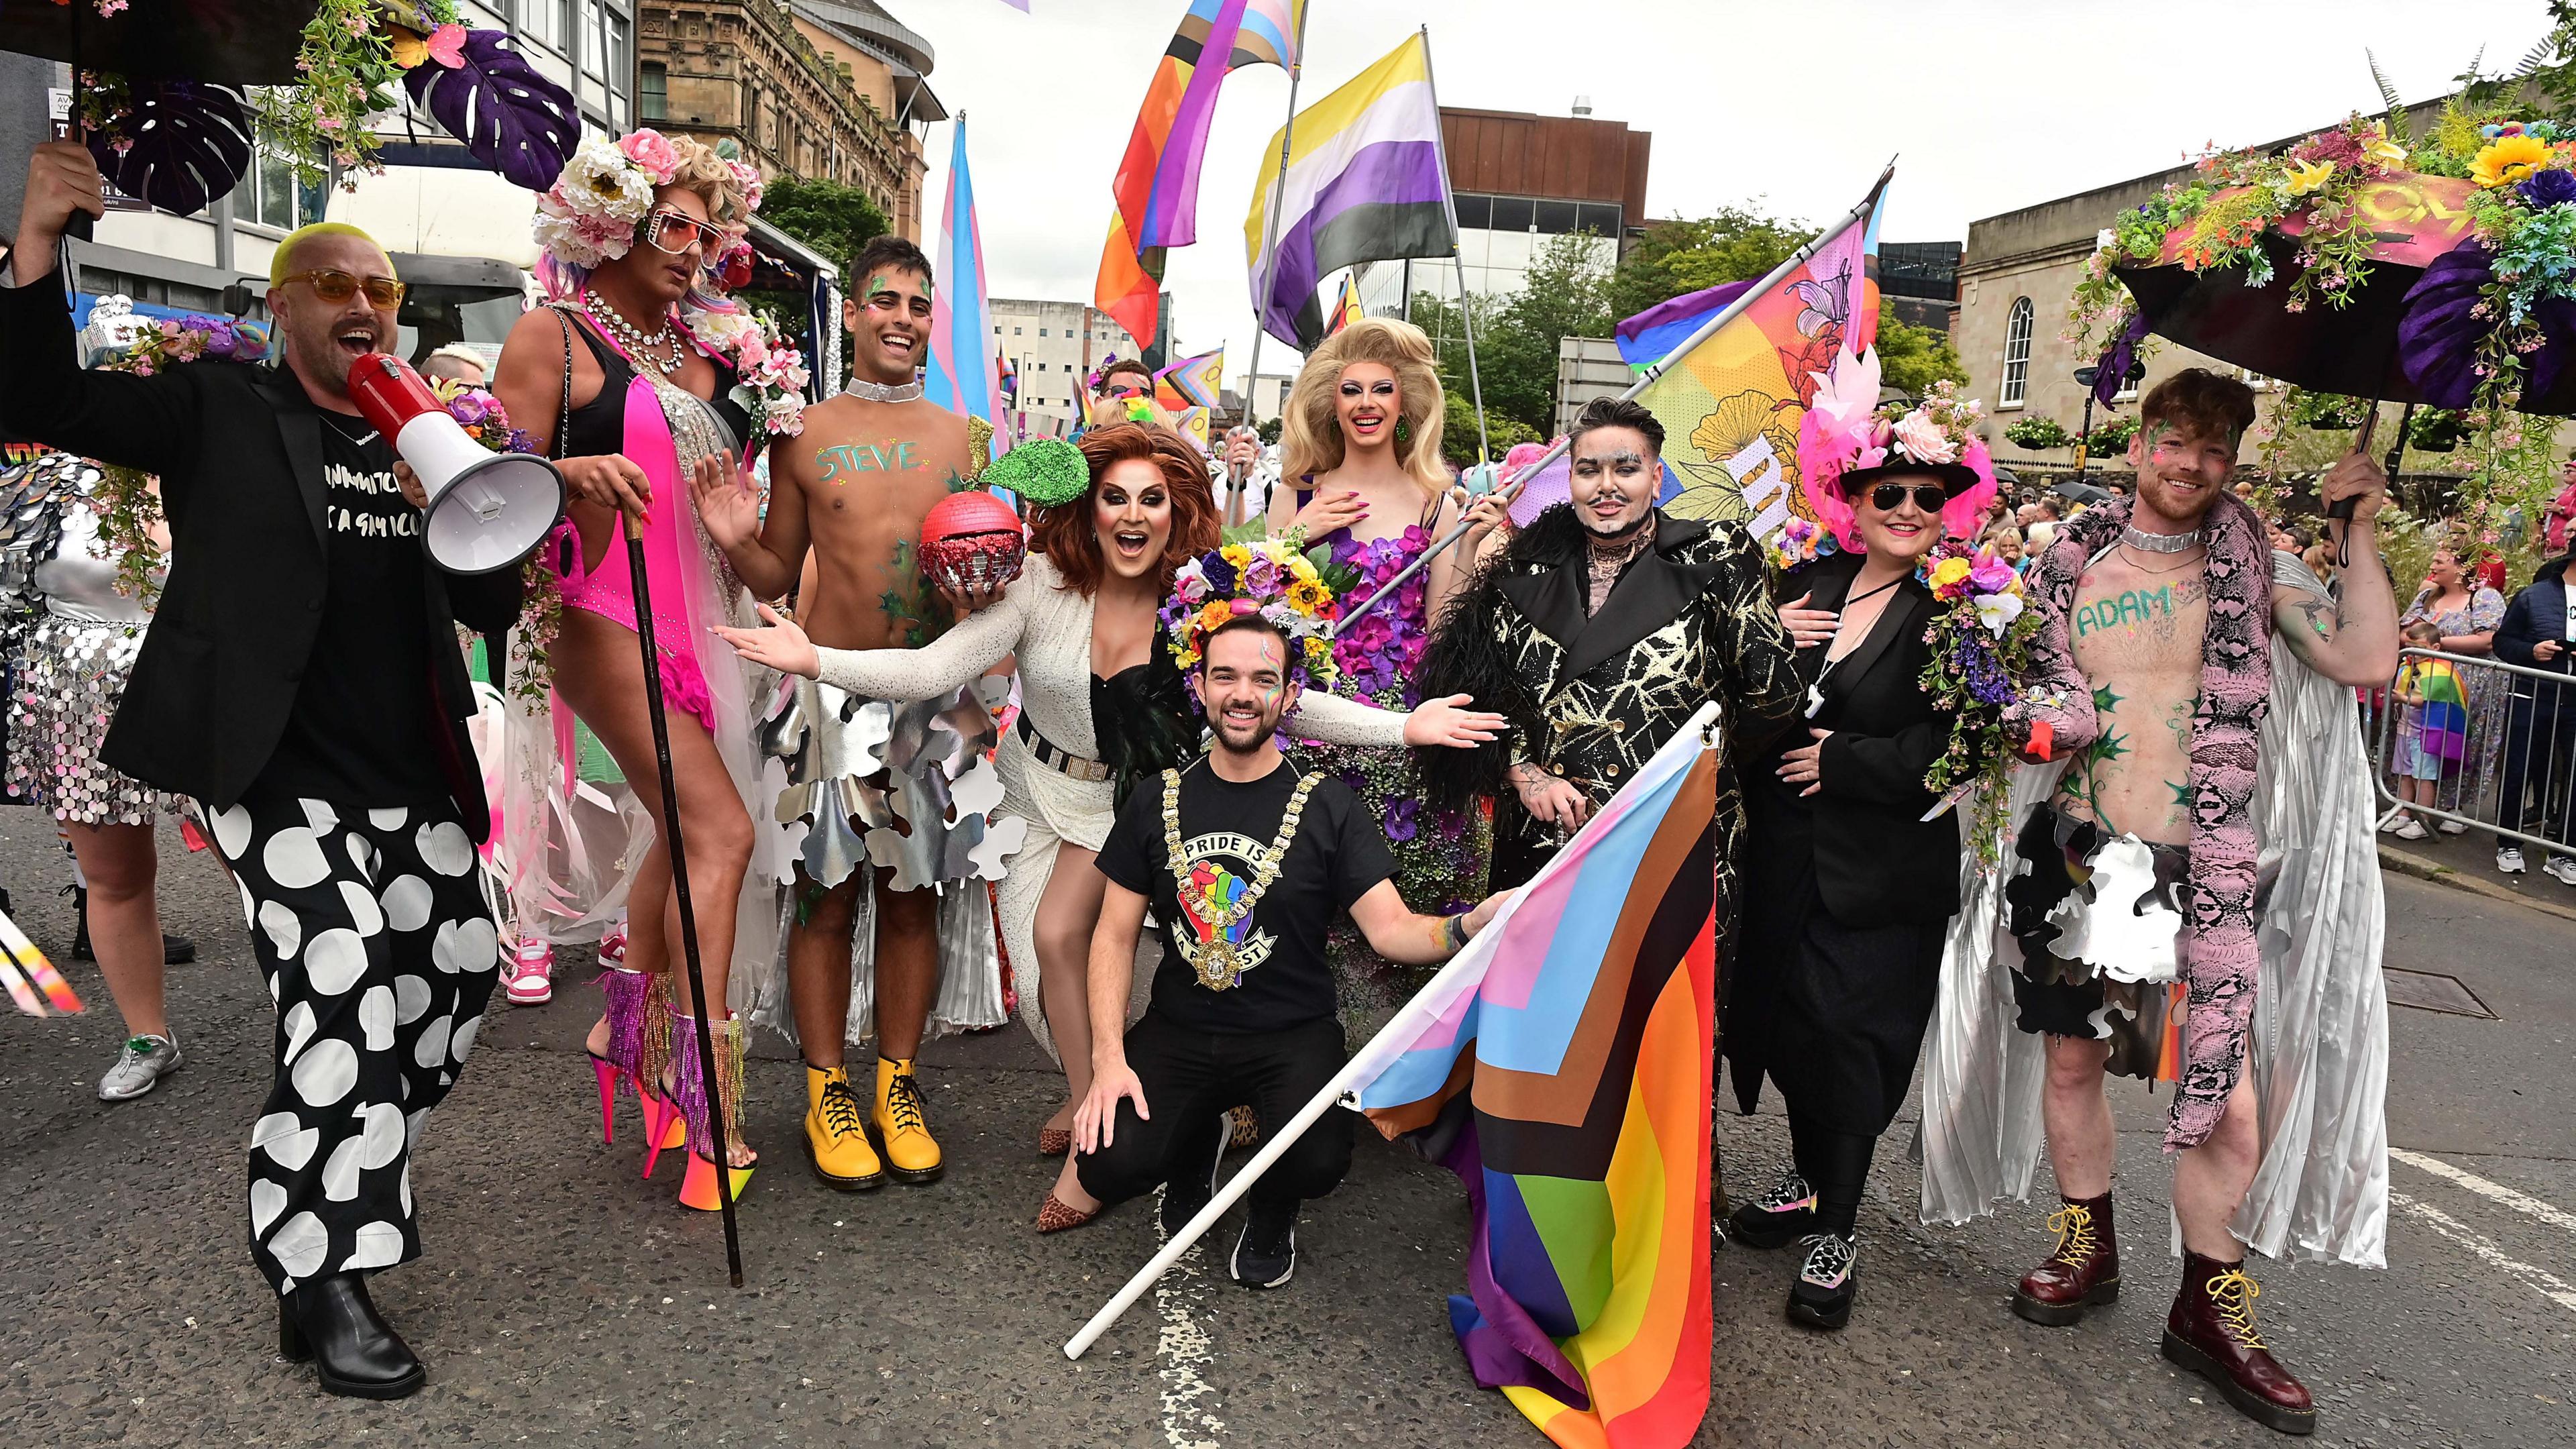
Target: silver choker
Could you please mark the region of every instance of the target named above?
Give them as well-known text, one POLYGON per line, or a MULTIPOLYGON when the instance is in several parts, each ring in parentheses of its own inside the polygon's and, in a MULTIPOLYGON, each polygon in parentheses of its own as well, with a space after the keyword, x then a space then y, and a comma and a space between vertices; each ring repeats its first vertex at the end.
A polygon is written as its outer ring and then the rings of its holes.
POLYGON ((2122 543, 2141 552, 2160 554, 2178 554, 2199 546, 2203 542, 2204 532, 2198 529, 2182 534, 2162 534, 2145 532, 2132 525, 2124 527, 2122 543))
POLYGON ((924 384, 918 379, 899 385, 885 385, 854 378, 843 388, 846 393, 865 400, 882 403, 905 403, 918 400, 924 396, 924 384))

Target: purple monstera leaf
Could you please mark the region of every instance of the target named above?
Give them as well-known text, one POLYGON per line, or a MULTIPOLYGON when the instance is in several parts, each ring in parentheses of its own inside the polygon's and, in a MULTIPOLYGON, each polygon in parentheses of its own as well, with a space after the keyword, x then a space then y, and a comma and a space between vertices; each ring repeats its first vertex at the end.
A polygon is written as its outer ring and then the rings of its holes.
POLYGON ((517 186, 537 192, 551 186, 580 141, 580 120, 573 96, 534 69, 501 31, 477 30, 469 33, 462 49, 462 64, 452 69, 433 59, 407 71, 403 80, 410 94, 478 160, 517 186))
MULTIPOLYGON (((2497 319, 2476 315, 2482 292, 2493 278, 2491 253, 2479 242, 2469 239, 2433 261, 2406 295, 2398 333, 2398 360, 2405 375, 2434 407, 2456 410, 2474 406, 2479 380, 2475 369, 2479 345, 2494 329, 2497 319)), ((2542 300, 2534 310, 2544 344, 2523 358, 2525 373, 2520 392, 2529 399, 2550 391, 2576 347, 2576 304, 2554 298, 2542 300)))
POLYGON ((2106 406, 2115 405, 2119 392, 2131 385, 2127 375, 2136 361, 2138 348, 2149 333, 2148 319, 2141 313, 2132 317, 2122 331, 2097 359, 2093 395, 2096 401, 2106 406))
POLYGON ((131 110, 105 130, 89 133, 86 144, 103 175, 118 189, 164 211, 183 216, 197 212, 231 191, 250 166, 252 123, 238 93, 227 88, 191 81, 137 81, 130 86, 131 110))

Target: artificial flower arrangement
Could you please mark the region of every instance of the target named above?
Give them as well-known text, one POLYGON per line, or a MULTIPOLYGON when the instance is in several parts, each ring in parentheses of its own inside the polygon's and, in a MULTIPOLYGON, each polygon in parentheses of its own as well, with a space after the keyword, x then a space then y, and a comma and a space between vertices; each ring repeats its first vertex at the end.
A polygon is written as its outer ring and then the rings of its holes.
POLYGON ((2030 643, 2041 627, 2037 613, 2027 608, 2020 576, 2011 564, 1954 536, 1937 543, 1918 568, 1917 576, 1942 606, 1926 632, 1931 655, 1918 684, 1956 720, 1944 752, 1926 772, 1924 787, 1938 798, 1967 790, 1975 805, 1970 829, 1981 859, 1990 864, 1997 858, 2014 752, 2006 731, 2006 707, 2016 699, 2015 680, 2028 676, 2030 643))
POLYGON ((683 314, 683 324, 702 345, 727 357, 736 370, 737 382, 729 395, 771 436, 801 435, 804 395, 810 375, 799 350, 765 317, 748 310, 725 313, 693 309, 683 314))
POLYGON ((537 453, 543 451, 534 436, 513 426, 501 401, 488 390, 452 379, 427 379, 429 389, 471 439, 494 453, 537 453))
MULTIPOLYGON (((94 305, 83 335, 99 368, 147 377, 178 364, 212 359, 256 364, 268 355, 268 331, 259 323, 193 316, 182 319, 153 319, 134 315, 124 297, 106 297, 94 305)), ((153 535, 163 516, 153 476, 140 469, 102 464, 102 479, 92 502, 102 546, 117 558, 116 589, 148 605, 157 588, 151 580, 164 566, 164 551, 153 535)))
POLYGON ((1792 514, 1771 543, 1771 562, 1783 572, 1792 571, 1839 552, 1840 548, 1832 533, 1813 520, 1792 514))
POLYGON ((1989 449, 1976 430, 1984 419, 1979 402, 1958 398, 1955 384, 1945 379, 1930 385, 1920 403, 1908 409, 1902 402, 1879 407, 1880 371, 1876 351, 1840 354, 1829 376, 1820 374, 1814 398, 1799 427, 1798 462, 1801 488, 1814 515, 1839 552, 1862 548, 1854 507, 1843 491, 1845 474, 1907 465, 1956 480, 1956 489, 1941 512, 1945 525, 1954 537, 1970 534, 1997 489, 1989 449))
POLYGON ((1185 676, 1195 672, 1203 657, 1206 638, 1216 629, 1238 615, 1260 614, 1290 639, 1289 677, 1301 687, 1330 691, 1338 677, 1331 639, 1340 608, 1316 563, 1287 540, 1263 539, 1229 544, 1181 565, 1174 576, 1171 592, 1160 613, 1176 664, 1185 676))
POLYGON ((2115 264, 2155 264, 2178 232, 2177 262, 2191 271, 2240 268, 2248 286, 2263 287, 2275 278, 2275 248, 2288 242, 2295 267, 2285 307, 2346 306, 2371 272, 2378 208, 2368 203, 2374 186, 2427 176, 2464 180, 2469 236, 2430 263, 2407 297, 2398 363, 2435 406, 2497 411, 2514 407, 2526 383, 2546 387, 2576 348, 2576 124, 2473 110, 2455 98, 2423 139, 2391 131, 2399 110, 2380 120, 2357 116, 2278 152, 2213 150, 2198 158, 2193 174, 2121 216, 2075 289, 2066 339, 2085 352, 2104 347, 2104 377, 2120 377, 2145 346, 2145 323, 2115 264))

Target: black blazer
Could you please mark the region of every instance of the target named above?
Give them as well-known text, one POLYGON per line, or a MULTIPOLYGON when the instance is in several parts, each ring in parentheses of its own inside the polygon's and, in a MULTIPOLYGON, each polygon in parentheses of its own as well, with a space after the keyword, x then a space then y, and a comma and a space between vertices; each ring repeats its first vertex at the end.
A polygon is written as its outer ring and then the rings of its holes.
MULTIPOLYGON (((150 377, 80 369, 60 271, 28 286, 0 287, 0 427, 64 450, 158 475, 172 541, 169 577, 100 758, 129 776, 220 809, 234 805, 262 772, 281 738, 319 629, 327 582, 320 416, 291 373, 220 360, 176 366, 150 377)), ((456 639, 456 622, 489 634, 509 628, 521 604, 516 570, 467 578, 425 568, 432 700, 444 726, 429 732, 464 825, 478 844, 488 834, 489 810, 464 722, 474 714, 471 681, 456 639)))
MULTIPOLYGON (((1826 644, 1799 653, 1799 671, 1812 688, 1822 673, 1821 706, 1774 742, 1752 774, 1748 797, 1754 852, 1765 870, 1812 868, 1823 905, 1835 920, 1850 925, 1944 920, 1959 909, 1960 835, 1955 810, 1926 823, 1921 818, 1937 798, 1923 786, 1923 776, 1947 748, 1956 715, 1937 708, 1918 683, 1931 654, 1923 636, 1938 607, 1926 587, 1909 578, 1898 584, 1885 610, 1861 645, 1825 673, 1826 644), (1820 755, 1820 789, 1809 797, 1777 779, 1780 756, 1811 741, 1808 726, 1832 731, 1820 755)), ((1784 600, 1811 592, 1809 607, 1839 611, 1863 560, 1859 554, 1841 554, 1802 570, 1782 587, 1784 600)))

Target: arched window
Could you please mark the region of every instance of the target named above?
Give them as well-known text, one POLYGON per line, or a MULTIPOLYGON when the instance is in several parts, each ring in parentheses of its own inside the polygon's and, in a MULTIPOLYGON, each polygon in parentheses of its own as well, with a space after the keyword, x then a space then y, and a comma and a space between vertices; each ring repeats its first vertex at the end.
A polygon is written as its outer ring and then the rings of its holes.
POLYGON ((1999 406, 2009 407, 2021 405, 2024 401, 2034 333, 2034 309, 2030 298, 2025 296, 2014 299, 2008 315, 1999 406))

